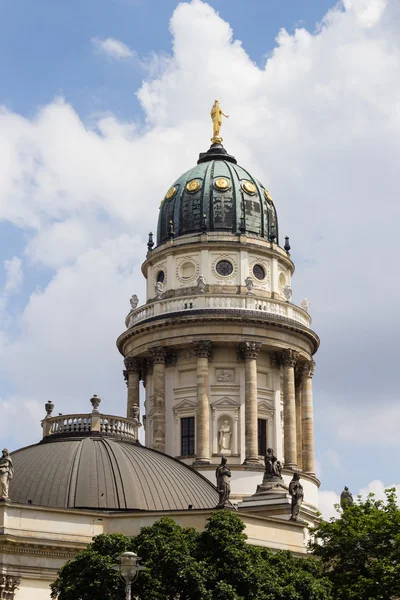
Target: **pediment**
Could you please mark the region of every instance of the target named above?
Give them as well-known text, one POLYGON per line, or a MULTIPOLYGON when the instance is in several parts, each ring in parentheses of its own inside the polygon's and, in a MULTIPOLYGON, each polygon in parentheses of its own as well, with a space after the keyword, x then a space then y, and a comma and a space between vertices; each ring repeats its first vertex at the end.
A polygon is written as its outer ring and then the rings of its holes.
POLYGON ((211 403, 211 406, 214 408, 231 407, 235 407, 239 406, 239 402, 238 401, 226 396, 223 397, 211 403))
POLYGON ((273 402, 271 401, 263 400, 259 400, 257 404, 258 411, 267 412, 273 411, 274 409, 273 402))
POLYGON ((186 410, 195 409, 196 407, 196 401, 187 399, 184 399, 172 407, 174 412, 178 412, 186 410))

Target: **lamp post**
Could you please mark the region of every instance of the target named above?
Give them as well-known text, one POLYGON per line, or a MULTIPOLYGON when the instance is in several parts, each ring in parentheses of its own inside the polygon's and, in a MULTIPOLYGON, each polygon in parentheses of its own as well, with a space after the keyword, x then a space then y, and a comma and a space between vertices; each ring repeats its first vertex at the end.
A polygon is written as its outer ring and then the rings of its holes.
POLYGON ((131 600, 131 586, 134 581, 136 581, 140 571, 141 570, 145 569, 145 567, 139 565, 140 558, 133 552, 124 552, 119 558, 119 569, 121 577, 124 579, 126 585, 125 588, 125 600, 131 600))

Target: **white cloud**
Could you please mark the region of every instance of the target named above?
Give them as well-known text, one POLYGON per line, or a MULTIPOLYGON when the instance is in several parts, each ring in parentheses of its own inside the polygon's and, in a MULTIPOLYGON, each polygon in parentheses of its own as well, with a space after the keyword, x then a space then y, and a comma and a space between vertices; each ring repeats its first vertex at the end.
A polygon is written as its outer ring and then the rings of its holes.
POLYGON ((9 295, 17 292, 22 284, 23 279, 22 260, 18 257, 14 256, 11 260, 5 260, 4 263, 6 274, 6 281, 4 289, 4 294, 9 295))
POLYGON ((92 43, 95 49, 110 58, 117 59, 125 59, 134 57, 134 52, 125 44, 119 40, 110 37, 102 39, 96 38, 92 38, 92 43))
MULTIPOLYGON (((255 65, 240 42, 233 40, 230 26, 203 1, 179 4, 172 18, 173 55, 154 58, 152 70, 138 92, 146 123, 122 123, 110 115, 90 125, 81 121, 74 108, 60 98, 42 108, 34 118, 25 118, 3 109, 0 116, 0 217, 27 233, 26 259, 54 269, 54 277, 40 293, 34 293, 15 326, 21 333, 2 342, 1 362, 14 383, 18 399, 32 396, 44 403, 50 396, 62 412, 87 400, 94 391, 111 399, 115 388, 121 408, 125 391, 120 376, 120 360, 113 341, 121 331, 130 295, 144 287, 137 264, 144 258, 147 232, 155 229, 160 199, 178 176, 195 163, 199 152, 207 149, 211 135, 209 111, 215 97, 230 116, 222 131, 227 150, 268 186, 277 204, 282 234, 290 233, 297 273, 293 281, 294 301, 310 297, 315 327, 323 339, 314 380, 316 405, 321 402, 327 415, 331 406, 341 416, 337 422, 340 435, 358 442, 365 435, 366 419, 356 432, 357 421, 367 413, 375 423, 367 430, 371 440, 385 424, 385 403, 391 412, 391 424, 399 420, 394 407, 397 396, 396 324, 400 294, 396 279, 397 233, 400 211, 397 195, 398 151, 400 136, 400 51, 398 39, 399 16, 395 0, 350 0, 331 10, 315 34, 298 28, 292 36, 283 29, 278 35, 275 49, 264 48, 268 58, 261 68, 255 65), (21 379, 21 355, 30 375, 21 379)), ((131 58, 130 48, 108 49, 114 57, 131 58)), ((395 439, 394 424, 390 426, 386 441, 395 439)))

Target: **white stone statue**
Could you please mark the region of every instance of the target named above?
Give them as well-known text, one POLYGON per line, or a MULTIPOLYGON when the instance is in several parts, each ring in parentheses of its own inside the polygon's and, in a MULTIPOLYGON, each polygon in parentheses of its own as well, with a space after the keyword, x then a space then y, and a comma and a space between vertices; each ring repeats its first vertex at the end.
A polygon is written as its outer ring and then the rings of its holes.
POLYGON ((254 282, 252 278, 249 275, 245 280, 245 284, 247 289, 247 293, 250 294, 252 293, 252 290, 254 286, 254 282))
POLYGON ((2 454, 0 461, 0 498, 8 498, 10 480, 13 478, 14 470, 12 460, 10 455, 7 449, 3 449, 2 454))
POLYGON ((133 310, 137 308, 139 300, 137 295, 135 294, 130 298, 130 303, 132 311, 133 310))
POLYGON ((292 289, 289 285, 285 285, 283 289, 283 294, 286 300, 287 301, 289 302, 292 296, 292 289))
POLYGON ((200 293, 204 293, 205 291, 206 284, 206 280, 204 276, 200 275, 197 280, 197 286, 199 290, 200 293))
POLYGON ((231 448, 231 439, 232 435, 230 426, 228 420, 225 420, 219 430, 218 435, 218 441, 221 453, 230 452, 231 448))
POLYGON ((163 294, 163 285, 161 282, 157 282, 155 285, 155 294, 157 298, 161 298, 161 297, 163 294))
POLYGON ((307 312, 309 312, 310 304, 309 300, 306 298, 304 298, 301 303, 301 308, 307 312))

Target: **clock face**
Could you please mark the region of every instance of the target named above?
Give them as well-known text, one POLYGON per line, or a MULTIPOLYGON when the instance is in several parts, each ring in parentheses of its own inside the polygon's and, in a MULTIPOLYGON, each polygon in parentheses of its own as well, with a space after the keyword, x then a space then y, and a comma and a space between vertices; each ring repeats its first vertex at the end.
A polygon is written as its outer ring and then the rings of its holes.
POLYGON ((229 182, 226 178, 220 177, 215 181, 215 185, 218 189, 223 190, 225 190, 229 188, 230 186, 229 182))
POLYGON ((216 270, 219 275, 224 276, 228 276, 232 274, 233 270, 233 266, 231 262, 226 260, 220 260, 216 265, 216 270))
POLYGON ((243 187, 246 192, 250 194, 255 194, 257 190, 256 186, 250 181, 246 181, 243 183, 243 187))
POLYGON ((201 186, 200 180, 194 179, 187 183, 186 188, 189 192, 194 192, 198 190, 201 186))
POLYGON ((177 188, 174 186, 170 188, 166 194, 166 199, 168 200, 172 199, 175 195, 177 191, 177 188))

